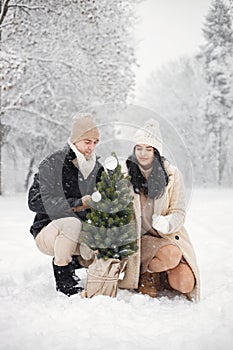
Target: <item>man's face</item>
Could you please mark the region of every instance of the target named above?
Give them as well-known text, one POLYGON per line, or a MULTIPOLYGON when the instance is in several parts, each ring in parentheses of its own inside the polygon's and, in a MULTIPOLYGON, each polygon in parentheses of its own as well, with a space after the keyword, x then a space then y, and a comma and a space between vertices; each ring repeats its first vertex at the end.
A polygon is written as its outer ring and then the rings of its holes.
POLYGON ((99 140, 97 139, 84 139, 79 141, 74 143, 74 144, 78 151, 84 155, 86 159, 90 159, 92 153, 96 147, 97 144, 99 140))

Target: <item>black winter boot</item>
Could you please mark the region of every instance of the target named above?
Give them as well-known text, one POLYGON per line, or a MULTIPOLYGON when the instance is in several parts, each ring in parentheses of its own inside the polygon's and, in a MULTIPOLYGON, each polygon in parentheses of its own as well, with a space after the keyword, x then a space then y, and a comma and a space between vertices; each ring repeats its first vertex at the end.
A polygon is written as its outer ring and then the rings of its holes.
POLYGON ((78 269, 83 268, 85 267, 81 265, 78 260, 77 255, 73 255, 72 257, 72 261, 70 263, 74 269, 78 269))
POLYGON ((58 266, 54 264, 54 259, 53 262, 53 268, 56 284, 56 290, 61 292, 67 295, 68 296, 70 296, 74 294, 80 293, 83 289, 82 287, 77 285, 77 277, 79 282, 79 280, 80 280, 77 275, 75 279, 74 276, 74 268, 72 268, 71 263, 65 266, 58 266))
POLYGON ((72 276, 75 281, 78 282, 80 281, 80 278, 75 274, 75 270, 78 269, 82 268, 84 267, 80 264, 76 255, 73 255, 72 258, 71 262, 69 264, 71 268, 72 272, 72 276))

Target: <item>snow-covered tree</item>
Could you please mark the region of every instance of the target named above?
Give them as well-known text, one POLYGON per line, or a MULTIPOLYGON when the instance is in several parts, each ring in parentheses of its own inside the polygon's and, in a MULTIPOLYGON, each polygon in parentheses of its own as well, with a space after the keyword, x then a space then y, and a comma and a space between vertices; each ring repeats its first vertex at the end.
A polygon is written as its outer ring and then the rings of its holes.
MULTIPOLYGON (((168 63, 160 68, 158 71, 154 71, 146 83, 146 86, 141 97, 141 103, 147 106, 173 125, 183 140, 190 155, 191 161, 195 170, 195 183, 200 185, 204 182, 203 170, 200 164, 203 158, 204 142, 205 142, 203 137, 204 127, 201 117, 202 99, 206 89, 206 84, 202 76, 203 74, 201 64, 194 58, 182 57, 176 61, 168 63)), ((180 144, 178 148, 177 139, 172 140, 173 135, 167 134, 165 127, 164 140, 165 145, 170 148, 179 161, 185 177, 186 162, 184 145, 180 144)))
POLYGON ((133 66, 135 62, 134 47, 131 31, 134 21, 133 8, 135 4, 133 0, 122 0, 118 1, 108 0, 99 1, 91 0, 54 1, 50 0, 10 0, 4 2, 6 16, 2 28, 2 52, 7 52, 11 49, 18 54, 18 59, 21 63, 20 68, 23 74, 11 88, 3 91, 2 106, 2 122, 11 127, 8 140, 19 140, 24 150, 17 149, 21 156, 28 149, 28 163, 32 163, 35 157, 34 146, 30 147, 25 143, 36 143, 44 137, 47 141, 47 148, 36 147, 36 155, 40 158, 51 148, 63 141, 68 135, 71 117, 79 110, 85 106, 112 102, 125 103, 128 95, 132 91, 134 84, 133 66), (24 135, 22 139, 22 129, 24 135))
POLYGON ((231 141, 230 137, 232 129, 232 111, 233 99, 231 93, 231 81, 229 67, 229 62, 232 61, 232 45, 233 39, 232 22, 229 8, 223 0, 213 0, 210 7, 209 12, 206 17, 203 30, 205 41, 201 48, 200 56, 202 60, 204 68, 204 73, 208 88, 208 93, 205 100, 204 116, 207 142, 206 153, 206 160, 216 175, 216 183, 219 185, 223 184, 228 161, 227 157, 229 144, 231 141))
POLYGON ((233 120, 233 58, 232 9, 229 4, 233 5, 233 1, 229 0, 228 4, 222 0, 218 1, 213 0, 205 20, 203 31, 205 41, 197 55, 191 59, 185 58, 169 63, 158 71, 152 73, 142 96, 140 100, 149 107, 173 123, 184 139, 189 150, 194 168, 196 184, 218 184, 233 185, 232 174, 233 169, 232 163, 233 151, 232 128, 233 120))

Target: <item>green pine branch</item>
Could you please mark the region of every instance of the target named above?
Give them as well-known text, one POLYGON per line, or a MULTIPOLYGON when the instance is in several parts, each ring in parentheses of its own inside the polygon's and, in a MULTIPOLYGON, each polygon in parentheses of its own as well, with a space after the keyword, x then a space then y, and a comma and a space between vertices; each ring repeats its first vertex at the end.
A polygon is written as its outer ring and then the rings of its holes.
POLYGON ((92 250, 98 251, 97 257, 105 259, 114 258, 123 259, 137 251, 136 236, 136 230, 134 218, 133 203, 133 197, 130 189, 129 176, 124 176, 115 152, 111 154, 117 159, 117 167, 113 170, 107 170, 102 172, 100 181, 96 186, 96 190, 100 192, 102 198, 98 203, 91 202, 91 209, 87 216, 87 220, 83 225, 84 236, 83 237, 83 242, 89 246, 92 250))

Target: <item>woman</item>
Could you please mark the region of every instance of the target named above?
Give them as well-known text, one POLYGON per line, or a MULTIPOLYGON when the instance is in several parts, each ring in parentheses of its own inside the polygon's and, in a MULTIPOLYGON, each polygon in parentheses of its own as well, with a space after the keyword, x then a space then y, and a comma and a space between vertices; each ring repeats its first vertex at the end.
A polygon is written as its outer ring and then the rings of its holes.
POLYGON ((199 299, 199 273, 194 250, 187 233, 183 226, 185 218, 185 203, 183 183, 181 175, 177 168, 169 163, 165 158, 161 157, 162 151, 162 147, 161 136, 158 122, 151 119, 135 134, 135 146, 132 154, 126 162, 132 185, 134 194, 135 216, 140 238, 139 245, 141 245, 140 251, 129 259, 128 265, 125 277, 118 285, 122 288, 136 286, 137 291, 144 294, 148 294, 153 297, 163 290, 172 290, 185 295, 189 299, 199 299))

